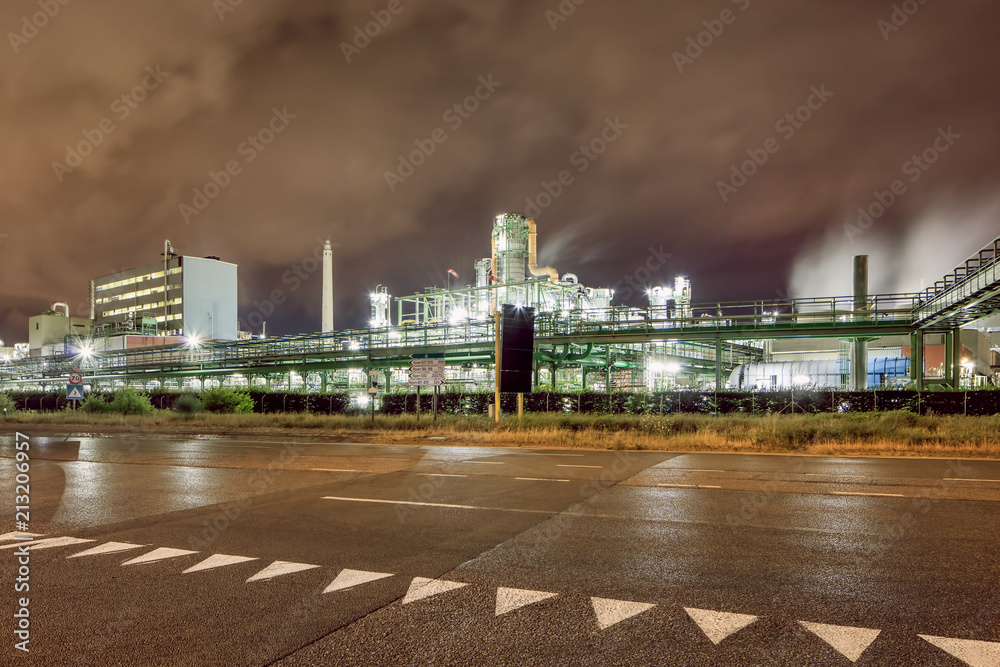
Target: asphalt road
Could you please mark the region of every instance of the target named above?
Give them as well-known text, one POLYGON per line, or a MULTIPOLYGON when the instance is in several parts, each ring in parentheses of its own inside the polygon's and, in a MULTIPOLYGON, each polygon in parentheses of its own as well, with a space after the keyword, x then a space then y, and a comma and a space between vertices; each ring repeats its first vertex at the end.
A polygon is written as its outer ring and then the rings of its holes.
POLYGON ((1000 462, 450 447, 440 441, 417 447, 225 438, 46 436, 33 432, 30 453, 29 592, 15 592, 23 534, 16 532, 14 436, 0 435, 0 638, 0 664, 77 665, 845 665, 1000 665, 1000 462), (29 654, 15 649, 15 612, 26 594, 30 601, 29 654))

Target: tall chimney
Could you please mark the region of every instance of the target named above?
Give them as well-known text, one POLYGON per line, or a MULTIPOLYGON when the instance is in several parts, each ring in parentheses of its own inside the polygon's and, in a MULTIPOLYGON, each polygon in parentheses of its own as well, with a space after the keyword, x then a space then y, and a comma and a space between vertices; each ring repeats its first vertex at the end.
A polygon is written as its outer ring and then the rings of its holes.
POLYGON ((327 239, 324 246, 323 255, 323 279, 322 302, 322 333, 332 333, 334 329, 333 311, 334 299, 333 274, 333 251, 331 243, 329 239, 327 239))
MULTIPOLYGON (((865 255, 854 256, 853 285, 853 296, 854 300, 855 322, 864 322, 868 320, 868 300, 869 256, 865 255)), ((867 389, 868 369, 868 346, 866 338, 854 338, 852 346, 851 373, 851 390, 856 391, 863 391, 867 389)))

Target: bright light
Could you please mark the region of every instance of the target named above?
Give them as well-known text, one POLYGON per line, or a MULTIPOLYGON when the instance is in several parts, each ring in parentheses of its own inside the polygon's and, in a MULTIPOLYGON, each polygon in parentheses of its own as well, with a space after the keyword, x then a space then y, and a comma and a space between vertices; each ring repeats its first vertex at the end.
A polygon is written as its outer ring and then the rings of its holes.
POLYGON ((187 335, 184 337, 185 345, 191 348, 196 348, 200 346, 200 340, 197 336, 191 335, 187 335))
POLYGON ((89 359, 93 356, 94 352, 93 348, 89 345, 81 345, 79 348, 80 356, 85 359, 89 359))
POLYGON ((394 330, 391 330, 388 335, 391 340, 399 340, 403 337, 401 335, 398 331, 394 330))
POLYGON ((681 364, 674 362, 665 364, 665 371, 670 374, 676 374, 681 372, 682 368, 681 364))
POLYGON ((351 340, 348 345, 349 350, 354 351, 358 351, 361 347, 361 343, 356 340, 351 340))
POLYGON ((803 386, 808 385, 812 383, 812 378, 807 375, 798 375, 794 376, 792 380, 794 385, 799 386, 803 386))
POLYGON ((666 365, 661 362, 651 362, 648 366, 649 370, 655 373, 659 373, 666 370, 666 365))
POLYGON ((456 324, 464 320, 468 319, 469 315, 466 309, 461 307, 459 307, 452 310, 449 316, 449 323, 456 324))
POLYGON ((369 396, 366 394, 356 394, 354 397, 355 406, 360 407, 367 407, 369 404, 369 396))
POLYGON ((972 369, 975 367, 975 363, 971 360, 969 359, 966 359, 962 360, 961 365, 967 369, 972 369))

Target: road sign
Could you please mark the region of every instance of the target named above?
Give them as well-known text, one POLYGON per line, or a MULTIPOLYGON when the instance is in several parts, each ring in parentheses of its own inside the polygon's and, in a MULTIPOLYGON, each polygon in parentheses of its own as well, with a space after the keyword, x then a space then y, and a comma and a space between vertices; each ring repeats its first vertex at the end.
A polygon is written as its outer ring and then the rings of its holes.
POLYGON ((429 353, 423 354, 417 353, 415 354, 411 354, 411 359, 417 360, 428 359, 444 359, 444 353, 429 353))
POLYGON ((82 385, 77 384, 67 384, 67 400, 75 401, 79 401, 84 399, 84 394, 82 385))
POLYGON ((376 387, 369 387, 368 389, 368 393, 374 395, 378 393, 378 388, 376 387))
POLYGON ((411 356, 408 385, 412 387, 431 386, 439 386, 443 384, 445 379, 445 359, 443 353, 428 353, 426 354, 412 354, 411 356))
POLYGON ((78 385, 82 384, 83 380, 82 375, 77 372, 72 372, 69 376, 68 380, 69 384, 74 385, 78 385))

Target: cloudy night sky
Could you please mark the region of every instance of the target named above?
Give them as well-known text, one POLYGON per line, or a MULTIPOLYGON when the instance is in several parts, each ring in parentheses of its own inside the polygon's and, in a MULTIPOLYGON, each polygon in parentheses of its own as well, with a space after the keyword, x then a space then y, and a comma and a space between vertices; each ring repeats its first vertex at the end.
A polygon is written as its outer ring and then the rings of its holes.
POLYGON ((996 40, 1000 5, 984 0, 909 2, 895 11, 892 2, 724 0, 710 2, 560 1, 349 0, 337 2, 238 0, 8 0, 0 8, 3 158, 0 162, 0 337, 9 344, 26 339, 27 319, 61 300, 85 316, 89 279, 159 260, 165 238, 183 255, 212 255, 239 264, 241 319, 277 289, 288 299, 267 317, 269 335, 319 330, 321 275, 300 269, 300 288, 288 278, 328 236, 336 243, 337 327, 362 326, 368 319, 367 293, 382 283, 397 297, 444 285, 449 267, 469 281, 474 260, 487 256, 493 215, 538 206, 540 260, 597 288, 632 278, 655 250, 671 257, 647 282, 668 284, 680 273, 693 279, 695 303, 848 293, 851 254, 872 254, 873 291, 915 291, 1000 235, 1000 59, 996 40), (896 181, 900 194, 867 229, 857 228, 858 207, 870 208, 896 181), (419 144, 435 148, 412 172, 401 164, 419 144), (755 155, 748 178, 732 173, 755 155))

